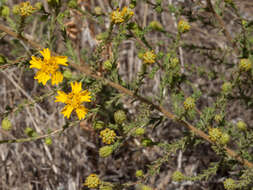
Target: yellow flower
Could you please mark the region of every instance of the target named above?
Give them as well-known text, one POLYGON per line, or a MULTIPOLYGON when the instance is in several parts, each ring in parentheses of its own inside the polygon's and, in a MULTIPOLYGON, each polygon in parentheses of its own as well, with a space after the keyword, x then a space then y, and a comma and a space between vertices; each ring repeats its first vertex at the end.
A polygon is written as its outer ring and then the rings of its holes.
POLYGON ((111 15, 111 21, 116 24, 118 24, 128 20, 129 19, 134 15, 134 12, 130 9, 128 7, 124 7, 121 12, 118 8, 117 10, 112 12, 111 15))
POLYGON ((186 98, 186 100, 184 102, 184 108, 187 110, 191 110, 195 108, 195 99, 191 97, 190 97, 186 98))
POLYGON ((124 20, 123 16, 119 10, 118 8, 117 10, 112 12, 111 15, 111 21, 116 24, 124 22, 124 20))
POLYGON ((116 133, 114 131, 107 128, 105 129, 104 130, 100 132, 100 136, 102 139, 103 143, 107 144, 111 144, 114 143, 116 135, 116 133))
POLYGON ((71 92, 67 94, 65 92, 61 91, 57 91, 58 95, 56 98, 55 102, 61 102, 66 104, 66 105, 62 110, 61 112, 64 116, 65 117, 69 118, 73 110, 75 110, 77 115, 79 119, 80 120, 84 118, 88 111, 82 104, 84 102, 90 102, 91 100, 90 92, 87 90, 82 91, 82 83, 80 82, 74 82, 76 83, 71 82, 71 84, 72 92, 71 92))
POLYGON ((28 0, 27 2, 23 2, 18 5, 18 11, 17 11, 20 16, 28 16, 34 12, 34 10, 36 10, 36 8, 34 8, 31 4, 30 6, 30 2, 28 0))
POLYGON ((178 30, 181 34, 182 33, 186 32, 190 30, 190 26, 188 22, 183 20, 180 20, 178 24, 178 30))
POLYGON ((156 55, 156 53, 155 55, 153 49, 152 51, 148 51, 143 54, 142 58, 144 62, 145 63, 146 63, 150 64, 155 63, 156 55))
POLYGON ((134 12, 130 9, 128 7, 124 7, 121 12, 122 16, 123 16, 124 20, 127 20, 131 18, 134 14, 134 12))
POLYGON ((89 188, 94 188, 98 187, 98 186, 101 182, 99 178, 96 174, 90 174, 86 179, 84 185, 88 187, 89 188))
POLYGON ((245 72, 249 71, 252 67, 252 64, 250 59, 241 59, 239 64, 239 68, 241 71, 245 71, 245 72))
POLYGON ((222 133, 219 128, 210 128, 209 131, 209 136, 212 141, 217 143, 220 139, 222 137, 222 133))
POLYGON ((44 49, 41 51, 40 52, 44 58, 43 60, 34 56, 30 57, 33 59, 30 62, 30 68, 34 68, 39 69, 39 70, 34 78, 35 79, 37 79, 40 84, 41 82, 44 86, 47 82, 47 81, 51 79, 51 81, 52 85, 57 84, 63 81, 63 76, 59 70, 58 72, 59 66, 60 65, 68 66, 67 65, 67 57, 65 56, 51 56, 50 50, 47 48, 48 49, 44 49))

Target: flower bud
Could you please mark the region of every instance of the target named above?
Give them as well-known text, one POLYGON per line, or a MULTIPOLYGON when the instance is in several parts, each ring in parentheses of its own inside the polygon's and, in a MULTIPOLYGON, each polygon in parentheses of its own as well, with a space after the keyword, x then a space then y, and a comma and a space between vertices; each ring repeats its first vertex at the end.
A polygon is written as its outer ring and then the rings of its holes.
POLYGON ((195 100, 191 97, 190 97, 186 98, 186 100, 184 102, 184 106, 185 110, 191 110, 195 108, 195 100))
POLYGON ((245 72, 249 71, 252 67, 252 63, 250 59, 241 59, 239 65, 239 67, 240 71, 244 71, 245 72))
POLYGON ((136 175, 137 178, 139 178, 143 177, 144 174, 142 170, 137 170, 135 175, 136 175))
POLYGON ((149 27, 154 30, 161 31, 163 30, 163 27, 160 22, 156 21, 152 21, 149 23, 149 27))
POLYGON ((63 74, 64 78, 69 79, 73 78, 72 77, 72 73, 69 69, 65 69, 67 70, 64 70, 63 74))
POLYGON ((116 135, 116 133, 112 130, 107 128, 105 129, 104 130, 100 132, 100 136, 102 139, 103 143, 107 144, 111 144, 114 143, 116 135))
POLYGON ((89 188, 94 188, 98 187, 101 182, 99 178, 96 174, 90 174, 86 179, 84 185, 88 187, 89 188))
POLYGON ((179 171, 175 171, 172 175, 172 181, 179 182, 183 181, 184 177, 184 175, 179 171))
POLYGON ((5 6, 2 7, 1 15, 4 17, 8 17, 10 13, 10 11, 9 7, 5 6))
POLYGON ((113 69, 112 68, 112 64, 110 60, 106 60, 103 64, 104 69, 109 70, 113 69))
POLYGON ((102 121, 95 121, 93 124, 93 128, 96 130, 100 130, 104 128, 104 122, 102 121))
POLYGON ((2 129, 6 130, 10 130, 12 127, 11 121, 7 118, 9 117, 5 117, 2 121, 2 129))
POLYGON ((242 121, 238 121, 237 124, 237 128, 242 131, 243 131, 247 130, 247 126, 245 122, 242 121))
POLYGON ((124 111, 123 110, 119 110, 115 112, 114 115, 114 119, 117 124, 122 124, 126 119, 126 115, 124 111))
POLYGON ((106 146, 104 146, 99 149, 99 156, 102 157, 107 157, 111 155, 113 151, 113 147, 108 145, 106 146))
POLYGON ((222 86, 222 91, 226 94, 230 93, 232 90, 232 84, 229 82, 225 82, 222 86))
POLYGON ((218 114, 217 113, 214 117, 214 119, 217 123, 221 123, 221 122, 223 119, 222 115, 218 114))
POLYGON ((98 15, 102 15, 103 13, 101 7, 96 6, 94 9, 95 14, 98 15))
POLYGON ((137 128, 134 132, 135 137, 136 136, 140 136, 144 134, 145 133, 145 129, 141 127, 142 128, 137 128))
POLYGON ((52 143, 52 138, 50 137, 46 137, 45 140, 45 144, 47 145, 51 145, 52 143))
POLYGON ((190 26, 188 22, 183 20, 180 20, 178 24, 178 32, 180 33, 184 33, 189 31, 190 30, 190 26))
POLYGON ((210 128, 209 131, 209 136, 212 141, 217 143, 217 141, 218 143, 222 135, 222 133, 219 128, 210 128))
POLYGON ((146 51, 142 56, 142 60, 143 58, 144 63, 151 64, 155 63, 155 60, 157 56, 155 55, 153 50, 149 51, 146 51))
POLYGON ((224 183, 224 188, 227 190, 232 190, 236 189, 236 184, 234 180, 230 178, 226 179, 223 183, 224 183))
POLYGON ((219 139, 220 144, 224 145, 228 144, 228 143, 230 139, 230 137, 227 133, 223 133, 221 136, 220 141, 219 139))

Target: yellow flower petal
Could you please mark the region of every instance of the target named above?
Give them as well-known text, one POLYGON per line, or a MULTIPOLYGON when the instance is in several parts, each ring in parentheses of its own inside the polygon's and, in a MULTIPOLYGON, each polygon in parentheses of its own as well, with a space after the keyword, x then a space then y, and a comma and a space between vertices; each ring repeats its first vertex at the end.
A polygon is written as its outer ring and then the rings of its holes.
POLYGON ((79 119, 80 120, 84 118, 85 118, 86 115, 88 111, 84 106, 80 105, 76 110, 76 113, 79 119))
POLYGON ((33 59, 31 60, 30 61, 30 65, 31 63, 30 68, 34 68, 41 69, 42 67, 43 62, 42 61, 41 59, 34 56, 30 57, 33 59))
POLYGON ((84 102, 91 102, 91 94, 90 96, 91 93, 87 90, 83 90, 85 91, 81 92, 81 100, 79 101, 84 102))
POLYGON ((56 98, 55 102, 60 102, 64 103, 68 100, 68 96, 65 92, 61 91, 57 91, 58 95, 59 96, 54 97, 56 98))
POLYGON ((77 82, 72 83, 71 81, 71 84, 72 92, 75 94, 79 93, 82 89, 82 84, 80 81, 79 83, 77 82))
POLYGON ((44 60, 50 60, 51 56, 50 50, 47 48, 45 49, 44 49, 41 51, 40 52, 44 58, 44 60))
POLYGON ((54 57, 57 64, 61 65, 68 66, 67 61, 68 61, 66 56, 58 56, 54 57))
POLYGON ((56 72, 52 75, 51 80, 52 85, 56 84, 57 86, 58 84, 59 83, 63 81, 63 74, 62 76, 61 72, 58 71, 56 72))
POLYGON ((39 71, 35 74, 37 75, 33 78, 36 79, 37 79, 40 84, 41 82, 44 86, 51 77, 50 76, 50 75, 42 71, 39 71))
POLYGON ((72 110, 73 112, 73 107, 68 105, 66 105, 61 112, 64 116, 65 117, 69 118, 71 114, 72 110))

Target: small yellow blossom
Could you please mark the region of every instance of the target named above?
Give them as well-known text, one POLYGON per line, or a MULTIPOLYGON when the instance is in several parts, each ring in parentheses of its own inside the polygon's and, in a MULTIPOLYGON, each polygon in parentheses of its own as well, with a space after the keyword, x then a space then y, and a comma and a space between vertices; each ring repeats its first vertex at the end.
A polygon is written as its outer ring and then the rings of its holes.
POLYGON ((119 10, 118 8, 117 10, 112 12, 111 14, 111 18, 112 22, 116 24, 124 22, 124 20, 123 16, 119 10))
POLYGON ((245 72, 249 71, 252 67, 252 65, 251 60, 247 59, 241 59, 239 64, 239 68, 241 71, 245 71, 245 72))
POLYGON ((116 24, 122 23, 126 21, 131 18, 134 14, 134 12, 130 9, 128 7, 124 7, 121 12, 119 9, 118 9, 112 12, 111 15, 111 21, 116 24))
POLYGON ((124 7, 121 12, 122 16, 123 16, 124 20, 127 20, 131 18, 134 14, 134 12, 130 9, 128 7, 124 7))
POLYGON ((224 184, 224 188, 227 190, 232 190, 236 189, 236 181, 230 178, 229 178, 225 180, 223 184, 224 184))
POLYGON ((98 187, 101 182, 99 178, 96 174, 90 174, 86 179, 84 185, 88 187, 89 188, 94 188, 98 187))
POLYGON ((23 2, 18 5, 18 8, 17 13, 21 16, 25 16, 23 17, 31 15, 36 9, 37 8, 35 8, 31 5, 29 1, 25 1, 27 2, 23 2))
POLYGON ((68 66, 67 65, 67 57, 65 56, 51 56, 50 50, 47 48, 48 49, 44 49, 41 51, 40 52, 44 58, 43 60, 34 56, 30 57, 33 59, 31 60, 30 61, 30 68, 34 68, 39 69, 39 70, 34 78, 34 79, 38 80, 38 82, 43 84, 44 86, 47 82, 47 81, 51 79, 51 81, 52 85, 57 84, 63 81, 63 76, 59 70, 58 72, 59 66, 60 65, 68 66))
POLYGON ((114 143, 116 135, 116 133, 114 131, 107 128, 105 129, 104 130, 100 132, 100 136, 102 139, 103 143, 107 144, 111 144, 114 143))
POLYGON ((156 53, 155 55, 153 50, 151 51, 149 51, 145 52, 142 56, 142 60, 143 58, 144 63, 152 64, 155 63, 156 55, 156 53))
POLYGON ((87 90, 82 91, 82 83, 80 82, 74 82, 76 83, 71 82, 71 84, 72 92, 71 92, 67 94, 65 92, 61 91, 56 91, 58 92, 58 96, 56 96, 56 98, 55 102, 61 102, 66 104, 66 105, 62 110, 61 112, 64 116, 65 117, 69 118, 73 110, 75 110, 77 115, 79 119, 80 120, 84 118, 88 111, 82 104, 84 102, 90 102, 91 100, 90 92, 87 90))
POLYGON ((186 110, 190 110, 195 108, 195 102, 194 98, 190 97, 186 98, 186 100, 184 102, 184 107, 186 110))
POLYGON ((216 142, 220 142, 219 141, 222 136, 222 133, 219 128, 210 128, 209 131, 209 136, 212 141, 218 143, 216 142))
POLYGON ((186 32, 190 30, 190 26, 188 22, 183 20, 180 20, 178 24, 178 30, 181 34, 182 33, 186 32))

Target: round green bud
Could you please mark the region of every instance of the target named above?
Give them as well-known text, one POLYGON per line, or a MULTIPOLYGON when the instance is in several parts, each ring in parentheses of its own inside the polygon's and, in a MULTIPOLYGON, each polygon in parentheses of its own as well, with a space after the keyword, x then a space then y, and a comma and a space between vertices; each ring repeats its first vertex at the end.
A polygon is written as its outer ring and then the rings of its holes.
POLYGON ((209 131, 209 135, 210 139, 214 142, 219 142, 220 138, 222 137, 222 133, 219 128, 210 128, 209 131))
POLYGON ((10 130, 12 127, 11 121, 7 118, 9 117, 5 117, 2 121, 2 129, 6 130, 10 130))
POLYGON ((240 71, 244 71, 245 72, 249 71, 252 67, 252 63, 250 59, 241 59, 239 65, 239 67, 240 71))
POLYGON ((24 131, 26 135, 27 135, 31 137, 33 132, 35 131, 31 128, 30 127, 26 127, 24 131))
POLYGON ((225 180, 223 184, 224 184, 224 188, 227 190, 232 190, 236 189, 236 183, 233 179, 229 178, 225 180))
POLYGON ((93 128, 96 130, 100 130, 104 128, 104 122, 102 121, 95 121, 93 125, 93 128))
POLYGON ((218 114, 217 113, 214 117, 214 120, 218 123, 220 123, 223 119, 222 115, 218 114))
POLYGON ((179 171, 175 171, 172 175, 172 180, 178 182, 185 180, 184 179, 184 175, 179 171))
POLYGON ((102 157, 107 157, 111 155, 113 151, 113 147, 109 145, 105 146, 104 146, 99 149, 99 156, 102 157))
POLYGON ((71 8, 76 8, 77 6, 77 1, 75 0, 71 0, 70 2, 69 0, 68 6, 71 8))
POLYGON ((37 10, 41 10, 42 6, 43 6, 41 2, 37 2, 37 4, 36 2, 34 6, 37 10))
POLYGON ((65 69, 67 70, 64 70, 63 74, 64 78, 69 79, 73 78, 72 77, 72 73, 69 69, 65 69))
POLYGON ((12 10, 13 14, 14 14, 18 15, 19 13, 19 5, 17 4, 13 6, 12 10))
POLYGON ((229 82, 225 82, 222 86, 222 91, 227 94, 231 92, 232 90, 232 84, 229 82))
POLYGON ((114 115, 114 119, 117 124, 122 124, 126 119, 126 115, 124 111, 123 110, 119 110, 115 112, 114 115))
POLYGON ((226 133, 224 133, 221 135, 220 142, 222 145, 226 145, 229 141, 230 140, 230 136, 226 133))
POLYGON ((6 58, 2 55, 0 53, 0 65, 3 65, 7 63, 6 58))
POLYGON ((149 27, 154 30, 161 31, 163 30, 163 27, 160 22, 156 21, 152 21, 149 23, 149 27))
POLYGON ((140 136, 144 134, 145 133, 145 129, 141 127, 139 128, 137 128, 134 132, 135 137, 136 136, 140 136))
POLYGON ((112 64, 110 60, 105 60, 107 61, 103 62, 103 68, 107 70, 111 70, 112 68, 112 64))
POLYGON ((2 7, 1 15, 4 17, 8 17, 10 13, 10 11, 9 7, 5 6, 2 7))
POLYGON ((130 9, 134 9, 136 6, 136 0, 131 0, 129 7, 130 9))
POLYGON ((47 145, 51 145, 52 143, 52 138, 50 137, 46 137, 45 140, 45 144, 47 145))
POLYGON ((191 110, 195 108, 195 102, 194 98, 190 97, 186 98, 186 100, 184 102, 184 106, 185 110, 191 110))
POLYGON ((179 63, 179 59, 176 57, 174 58, 172 58, 170 64, 171 62, 170 66, 173 68, 177 67, 179 63))
POLYGON ((96 6, 94 9, 95 14, 98 15, 102 15, 103 13, 101 7, 96 6))
POLYGON ((247 126, 245 122, 242 121, 238 121, 237 124, 237 128, 242 131, 243 131, 247 130, 247 126))
POLYGON ((157 13, 161 13, 163 9, 162 8, 161 6, 157 6, 155 9, 155 10, 157 13))
POLYGON ((141 143, 143 145, 141 146, 147 147, 152 145, 153 143, 154 142, 150 139, 143 139, 141 143))
POLYGON ((142 170, 137 170, 135 175, 136 175, 137 178, 140 178, 144 176, 144 174, 142 170))

